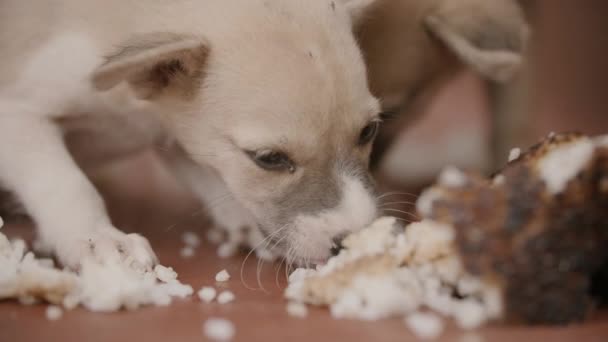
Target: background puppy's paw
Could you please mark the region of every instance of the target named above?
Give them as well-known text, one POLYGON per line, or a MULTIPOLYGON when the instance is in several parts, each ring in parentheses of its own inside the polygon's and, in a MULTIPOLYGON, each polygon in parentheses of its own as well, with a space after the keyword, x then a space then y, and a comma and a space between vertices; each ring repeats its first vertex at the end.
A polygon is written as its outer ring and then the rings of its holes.
POLYGON ((209 211, 214 223, 215 227, 230 234, 236 234, 249 229, 254 229, 257 225, 252 215, 235 200, 230 198, 210 207, 209 211))
POLYGON ((55 243, 55 253, 60 262, 65 266, 69 268, 78 270, 85 260, 90 260, 104 264, 109 263, 124 263, 137 270, 151 270, 154 265, 159 262, 147 239, 138 234, 126 234, 113 227, 109 227, 91 233, 69 238, 63 239, 55 243))
POLYGON ((241 248, 250 249, 255 249, 257 254, 261 253, 270 255, 270 252, 264 252, 272 241, 265 239, 252 215, 233 199, 212 207, 209 209, 214 225, 213 234, 210 235, 210 241, 220 244, 217 252, 219 257, 224 258, 234 256, 241 248))

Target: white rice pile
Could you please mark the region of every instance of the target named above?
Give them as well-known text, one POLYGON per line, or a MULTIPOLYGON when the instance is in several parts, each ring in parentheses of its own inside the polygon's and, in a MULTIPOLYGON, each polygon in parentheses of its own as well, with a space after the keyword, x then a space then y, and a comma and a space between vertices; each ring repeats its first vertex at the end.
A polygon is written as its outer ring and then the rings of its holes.
POLYGON ((406 322, 422 337, 431 337, 439 334, 442 326, 427 314, 422 314, 422 309, 429 309, 444 316, 454 318, 460 327, 468 329, 475 328, 490 319, 498 318, 503 310, 498 290, 467 274, 463 269, 453 246, 454 233, 451 227, 428 221, 410 224, 404 231, 393 218, 385 217, 378 220, 366 229, 344 239, 345 249, 337 256, 330 259, 327 264, 315 270, 299 269, 292 273, 285 294, 290 301, 315 305, 328 305, 334 318, 374 320, 395 316, 409 317, 406 322))
POLYGON ((37 259, 32 252, 27 252, 25 241, 17 239, 10 242, 4 234, 0 233, 0 299, 16 298, 23 303, 33 304, 39 299, 70 309, 80 305, 92 311, 110 312, 122 309, 134 309, 146 305, 169 305, 174 297, 183 298, 192 295, 192 288, 177 281, 177 275, 172 269, 159 265, 152 271, 145 272, 136 270, 125 264, 103 264, 90 260, 83 260, 80 274, 58 269, 47 259, 37 259))

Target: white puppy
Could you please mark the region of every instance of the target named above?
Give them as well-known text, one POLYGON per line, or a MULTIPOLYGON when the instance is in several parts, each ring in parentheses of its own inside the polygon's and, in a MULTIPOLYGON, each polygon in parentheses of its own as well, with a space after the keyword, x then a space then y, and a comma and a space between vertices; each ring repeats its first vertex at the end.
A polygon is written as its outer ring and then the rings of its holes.
POLYGON ((364 64, 352 33, 352 25, 373 0, 3 0, 0 4, 0 184, 16 194, 39 227, 39 238, 66 265, 76 268, 84 258, 93 257, 103 261, 132 260, 137 267, 150 267, 156 259, 145 237, 123 233, 110 222, 102 199, 80 167, 127 156, 153 145, 161 145, 162 153, 177 176, 208 204, 218 223, 231 228, 255 224, 278 250, 298 263, 316 263, 327 259, 346 233, 364 227, 376 216, 376 200, 367 167, 372 141, 378 128, 379 105, 368 89, 364 64), (230 192, 234 200, 216 201, 230 192))

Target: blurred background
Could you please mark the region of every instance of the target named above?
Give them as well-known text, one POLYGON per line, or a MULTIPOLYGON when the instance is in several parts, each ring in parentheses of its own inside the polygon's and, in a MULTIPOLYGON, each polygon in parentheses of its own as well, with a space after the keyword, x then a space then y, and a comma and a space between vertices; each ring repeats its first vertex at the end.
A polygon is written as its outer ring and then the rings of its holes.
POLYGON ((393 186, 416 187, 430 182, 446 164, 477 170, 493 171, 506 162, 510 148, 527 148, 551 132, 577 131, 587 134, 608 134, 608 2, 597 0, 580 2, 565 0, 539 0, 535 1, 520 1, 532 29, 525 56, 525 65, 512 80, 502 85, 491 84, 464 67, 454 77, 443 84, 427 105, 419 109, 424 114, 400 132, 398 142, 391 150, 383 163, 381 173, 393 186))

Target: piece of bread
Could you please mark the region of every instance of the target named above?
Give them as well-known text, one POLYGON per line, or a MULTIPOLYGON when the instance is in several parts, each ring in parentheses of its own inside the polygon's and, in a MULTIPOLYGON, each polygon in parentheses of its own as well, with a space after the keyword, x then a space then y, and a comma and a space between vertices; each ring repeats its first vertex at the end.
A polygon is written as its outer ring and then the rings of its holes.
POLYGON ((591 138, 575 134, 552 135, 511 162, 492 181, 476 175, 464 175, 461 184, 439 184, 422 195, 421 203, 427 203, 420 210, 425 218, 451 225, 455 228, 457 246, 466 271, 502 287, 506 319, 529 323, 549 323, 562 324, 585 319, 595 302, 591 294, 593 278, 600 283, 608 261, 608 137, 591 138))
POLYGON ((452 318, 463 328, 473 328, 490 319, 502 319, 510 322, 564 324, 585 319, 598 301, 593 295, 605 295, 608 275, 608 136, 594 139, 576 134, 552 135, 525 153, 513 151, 512 160, 502 171, 490 179, 448 167, 441 175, 436 185, 426 190, 419 198, 417 207, 424 220, 403 228, 392 218, 381 218, 369 227, 346 238, 341 253, 316 270, 299 269, 292 274, 286 296, 290 300, 329 307, 334 317, 343 318, 376 319, 400 315, 414 315, 421 310, 430 309, 452 318))

